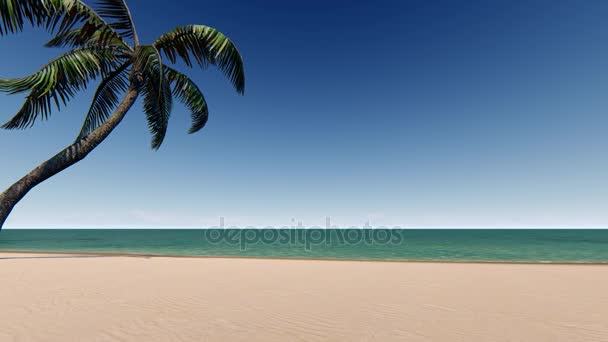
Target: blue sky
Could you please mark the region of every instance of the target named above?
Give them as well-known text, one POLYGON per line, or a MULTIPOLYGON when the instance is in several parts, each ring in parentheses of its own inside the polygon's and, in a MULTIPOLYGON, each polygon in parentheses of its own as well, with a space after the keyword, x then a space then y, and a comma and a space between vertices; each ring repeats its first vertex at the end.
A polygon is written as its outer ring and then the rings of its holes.
MULTIPOLYGON (((193 227, 217 225, 218 216, 225 216, 227 226, 289 226, 292 217, 309 225, 324 225, 324 217, 330 215, 339 226, 361 225, 369 219, 373 225, 420 227, 608 227, 608 115, 608 23, 608 1, 320 1, 181 0, 166 9, 166 0, 131 0, 130 4, 143 44, 180 24, 197 23, 216 27, 234 40, 246 60, 246 96, 238 96, 217 70, 185 69, 204 91, 211 111, 209 124, 197 135, 188 135, 189 113, 180 105, 175 106, 166 140, 159 151, 153 152, 140 103, 136 105, 116 131, 85 160, 34 189, 14 210, 5 227, 193 227)), ((75 98, 66 108, 27 131, 0 131, 0 188, 5 188, 25 173, 73 141, 81 125, 93 91, 88 91, 75 98)), ((50 36, 41 30, 30 29, 19 35, 0 38, 0 77, 27 76, 61 51, 41 47, 50 36)), ((23 97, 0 95, 0 120, 5 121, 18 109, 23 97)))

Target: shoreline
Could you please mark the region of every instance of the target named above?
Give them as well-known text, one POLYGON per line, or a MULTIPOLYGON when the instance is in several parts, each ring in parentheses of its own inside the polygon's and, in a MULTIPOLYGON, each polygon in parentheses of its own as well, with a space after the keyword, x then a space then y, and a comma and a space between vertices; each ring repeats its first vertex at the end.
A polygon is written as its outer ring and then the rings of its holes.
POLYGON ((168 258, 191 259, 246 260, 313 261, 320 261, 329 262, 333 261, 342 262, 371 262, 378 263, 439 264, 460 264, 503 265, 563 265, 594 266, 608 266, 608 261, 604 262, 588 262, 584 261, 578 262, 559 261, 555 262, 549 261, 508 261, 460 260, 435 260, 399 259, 346 259, 322 258, 282 257, 232 256, 181 255, 146 254, 144 253, 116 253, 94 252, 67 252, 45 251, 28 251, 2 250, 0 253, 0 260, 5 260, 10 259, 1 256, 7 254, 16 254, 55 255, 59 255, 79 257, 120 257, 143 258, 168 258))

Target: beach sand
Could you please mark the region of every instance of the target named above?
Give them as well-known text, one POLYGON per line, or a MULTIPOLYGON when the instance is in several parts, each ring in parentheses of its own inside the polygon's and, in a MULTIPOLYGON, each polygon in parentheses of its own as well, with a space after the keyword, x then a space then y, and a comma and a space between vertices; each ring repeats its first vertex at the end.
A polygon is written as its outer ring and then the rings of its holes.
POLYGON ((103 257, 0 253, 0 341, 451 341, 608 341, 608 265, 563 265, 387 262, 234 259, 107 256, 103 257))

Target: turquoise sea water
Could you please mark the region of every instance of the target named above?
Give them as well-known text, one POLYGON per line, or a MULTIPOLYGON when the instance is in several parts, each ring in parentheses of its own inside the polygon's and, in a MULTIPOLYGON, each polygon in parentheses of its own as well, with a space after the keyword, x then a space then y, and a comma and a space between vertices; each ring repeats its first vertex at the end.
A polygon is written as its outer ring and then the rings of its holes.
POLYGON ((597 262, 608 263, 608 230, 560 229, 514 230, 503 229, 497 230, 438 229, 430 230, 415 229, 409 230, 359 229, 280 229, 276 230, 230 229, 219 230, 211 229, 190 230, 170 229, 105 230, 99 229, 69 229, 27 230, 5 229, 0 232, 0 251, 24 251, 114 253, 189 256, 229 256, 246 257, 398 260, 475 261, 520 262, 597 262))

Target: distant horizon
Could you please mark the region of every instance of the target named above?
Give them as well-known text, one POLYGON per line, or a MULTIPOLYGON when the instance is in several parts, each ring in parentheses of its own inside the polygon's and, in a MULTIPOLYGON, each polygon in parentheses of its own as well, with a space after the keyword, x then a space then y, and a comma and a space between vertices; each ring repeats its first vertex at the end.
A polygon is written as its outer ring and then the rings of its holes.
POLYGON ((251 226, 243 227, 231 226, 222 228, 220 227, 204 227, 199 227, 9 227, 1 229, 3 230, 59 230, 63 229, 68 230, 88 229, 95 230, 95 229, 104 230, 173 230, 171 229, 180 230, 230 229, 305 229, 319 229, 323 230, 330 229, 393 229, 416 230, 497 230, 578 230, 603 230, 608 229, 608 227, 411 227, 403 226, 387 227, 383 226, 371 227, 358 227, 354 226, 346 227, 334 226, 330 228, 316 226, 308 227, 274 227, 270 226, 260 227, 251 226))

